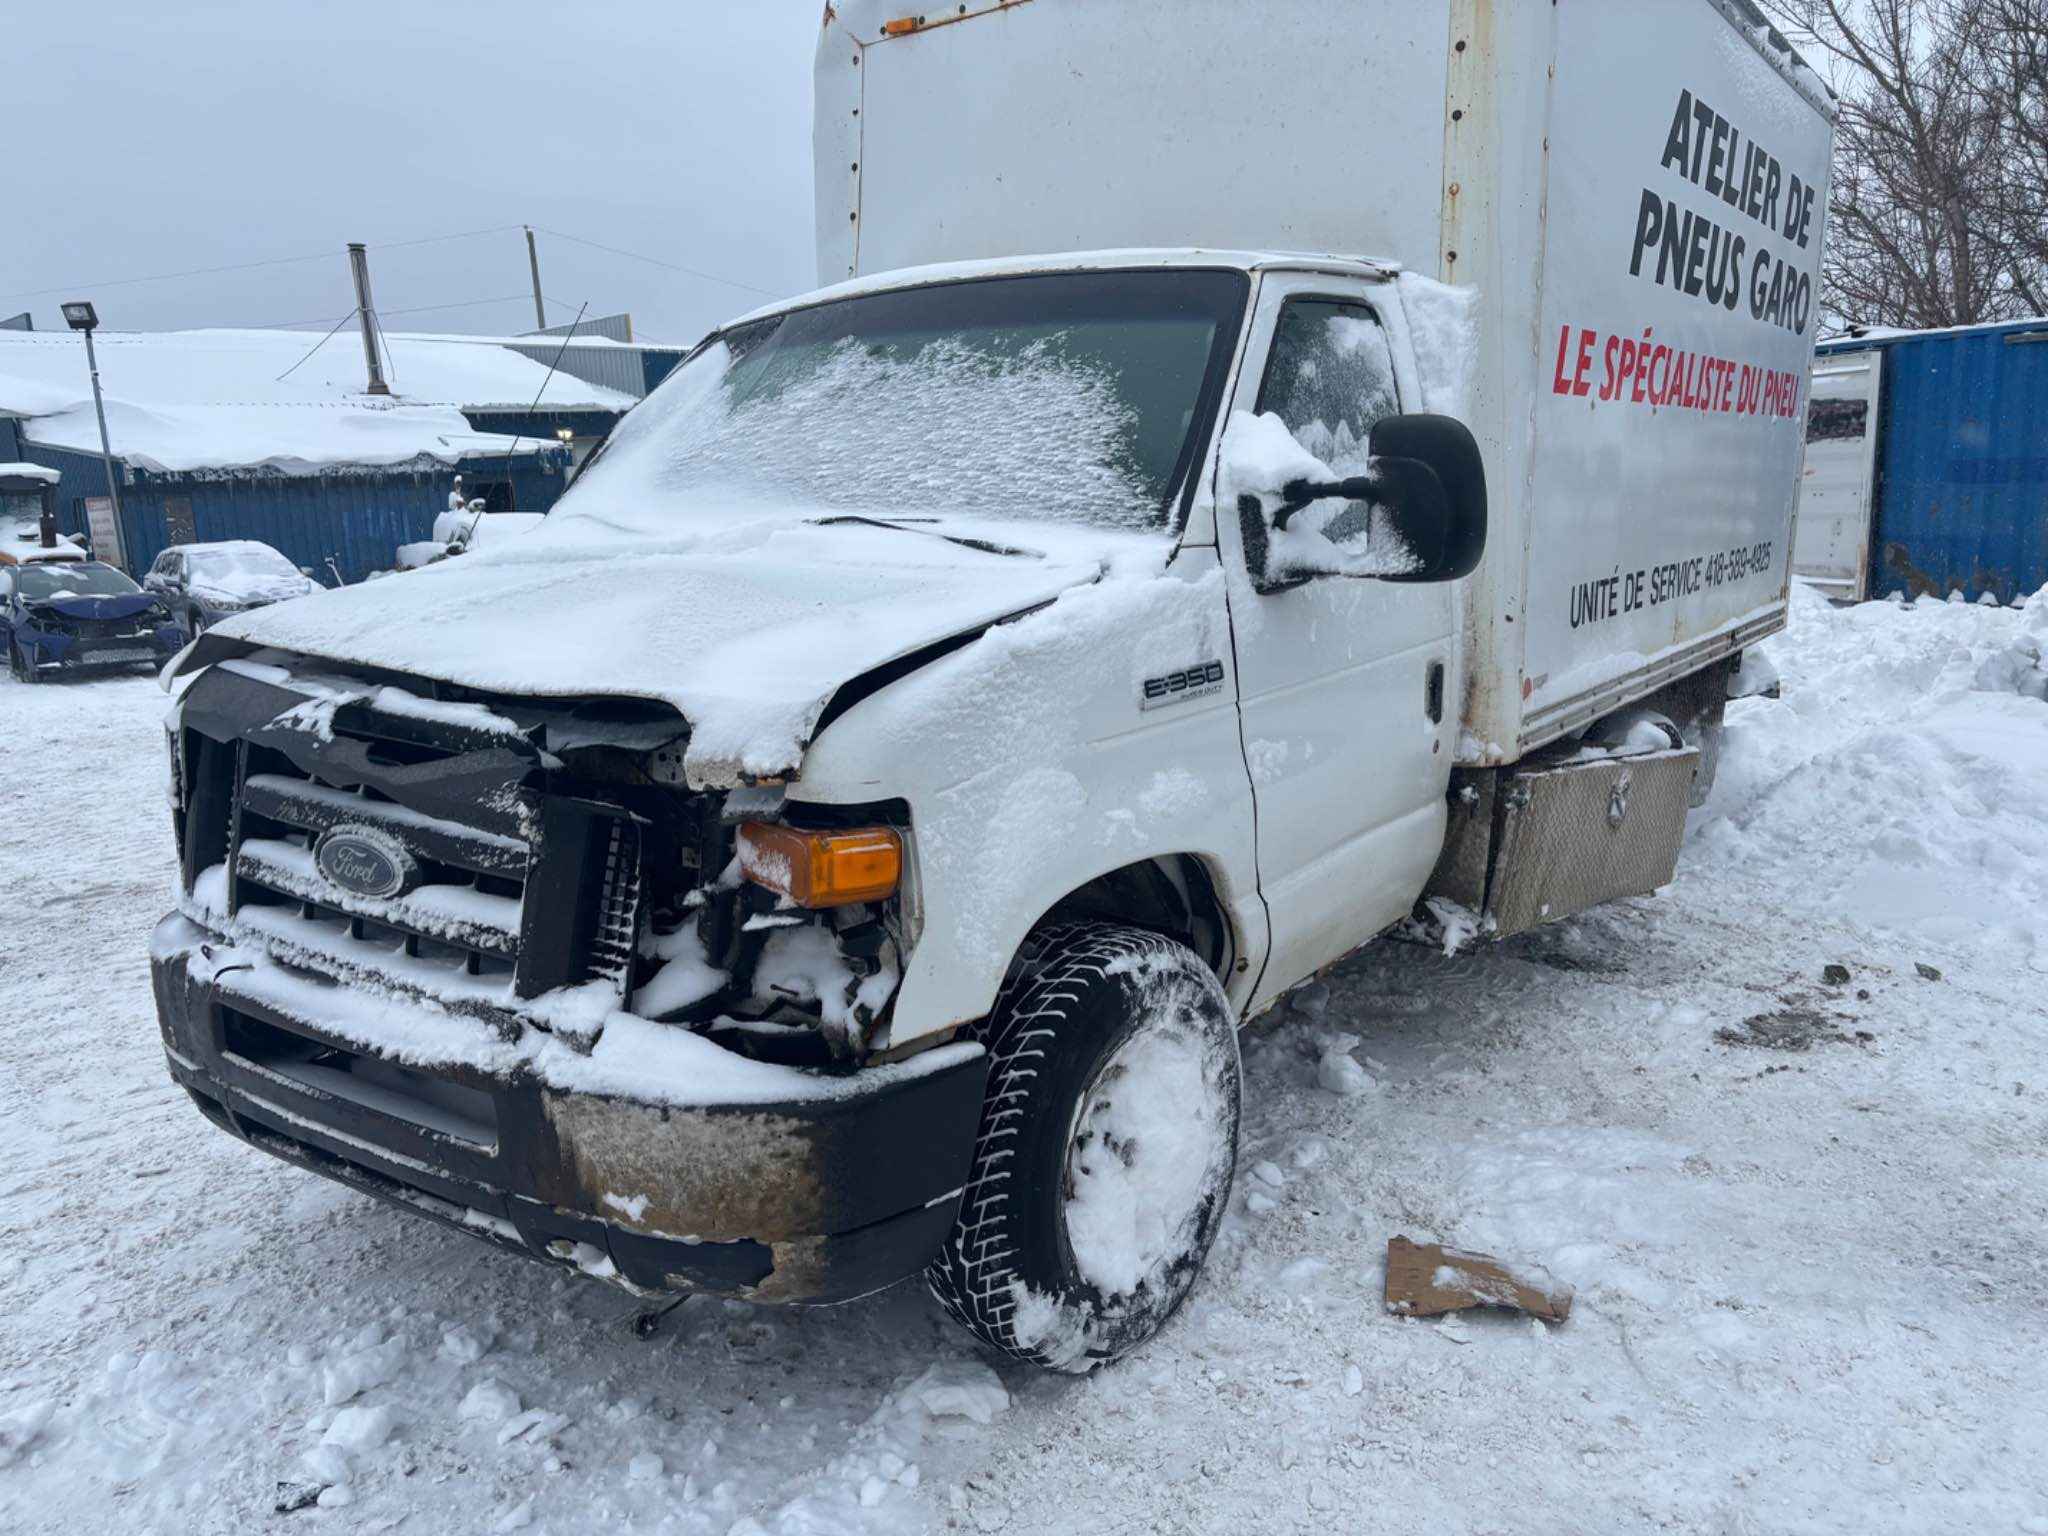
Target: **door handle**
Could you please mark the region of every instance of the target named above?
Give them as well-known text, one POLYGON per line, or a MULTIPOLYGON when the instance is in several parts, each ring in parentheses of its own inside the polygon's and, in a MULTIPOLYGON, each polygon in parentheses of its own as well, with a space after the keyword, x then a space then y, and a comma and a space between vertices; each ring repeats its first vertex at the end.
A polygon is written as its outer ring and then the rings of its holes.
POLYGON ((1425 687, 1425 708, 1427 717, 1432 724, 1438 724, 1442 722, 1444 708, 1445 666, 1441 661, 1432 661, 1427 668, 1425 687))

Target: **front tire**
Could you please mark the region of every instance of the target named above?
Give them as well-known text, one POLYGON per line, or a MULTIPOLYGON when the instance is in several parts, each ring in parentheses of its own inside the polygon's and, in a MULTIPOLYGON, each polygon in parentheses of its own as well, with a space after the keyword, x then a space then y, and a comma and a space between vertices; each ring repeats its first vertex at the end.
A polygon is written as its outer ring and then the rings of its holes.
POLYGON ((1145 930, 1105 924, 1065 924, 1035 934, 980 1034, 993 1059, 967 1189, 952 1233, 925 1273, 932 1292, 950 1314, 992 1347, 1044 1367, 1078 1373, 1121 1358, 1157 1333, 1191 1290, 1227 1206, 1236 1160, 1242 1074, 1234 1022, 1218 979, 1187 947, 1145 930))
POLYGON ((18 643, 10 641, 8 649, 9 665, 10 671, 17 681, 29 685, 38 684, 41 680, 39 669, 27 661, 25 654, 18 643))

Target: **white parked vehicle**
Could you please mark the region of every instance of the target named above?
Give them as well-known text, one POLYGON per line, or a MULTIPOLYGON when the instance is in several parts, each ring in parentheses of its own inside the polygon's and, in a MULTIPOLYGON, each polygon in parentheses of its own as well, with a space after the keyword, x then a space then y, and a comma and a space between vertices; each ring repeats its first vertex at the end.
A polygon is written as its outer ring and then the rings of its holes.
POLYGON ((169 546, 161 551, 144 577, 142 586, 162 598, 187 640, 194 638, 224 617, 320 591, 322 585, 293 564, 278 549, 257 540, 231 540, 169 546))
POLYGON ((992 1345, 1067 1370, 1116 1358, 1153 1333, 1191 1287, 1230 1190, 1240 1094, 1236 1027, 1427 901, 1441 922, 1501 934, 1667 882, 1743 648, 1782 626, 1831 121, 1826 93, 1745 6, 1698 0, 1626 8, 1340 5, 972 3, 930 21, 857 0, 827 9, 817 72, 821 290, 723 327, 622 423, 539 530, 417 574, 224 623, 190 653, 174 739, 183 888, 152 950, 171 1070, 217 1123, 268 1151, 522 1250, 648 1291, 840 1300, 923 1269, 946 1306, 992 1345))

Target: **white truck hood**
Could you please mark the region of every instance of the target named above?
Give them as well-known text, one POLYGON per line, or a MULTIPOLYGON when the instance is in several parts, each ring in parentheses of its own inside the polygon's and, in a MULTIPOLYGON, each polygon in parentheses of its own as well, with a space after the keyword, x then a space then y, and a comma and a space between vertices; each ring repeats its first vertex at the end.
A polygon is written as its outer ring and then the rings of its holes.
POLYGON ((631 696, 669 703, 690 722, 685 774, 699 788, 793 775, 820 714, 842 683, 920 648, 1045 603, 1105 570, 1085 541, 1054 540, 1048 549, 1006 553, 962 546, 911 524, 889 529, 852 522, 747 524, 694 539, 550 536, 552 529, 413 572, 240 615, 214 628, 184 656, 179 672, 270 646, 332 661, 359 663, 511 696, 631 696))

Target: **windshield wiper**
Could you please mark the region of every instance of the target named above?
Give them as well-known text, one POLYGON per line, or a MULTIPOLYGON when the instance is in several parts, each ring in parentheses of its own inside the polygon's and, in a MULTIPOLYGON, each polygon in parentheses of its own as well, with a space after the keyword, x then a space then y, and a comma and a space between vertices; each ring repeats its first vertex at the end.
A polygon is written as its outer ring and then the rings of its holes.
POLYGON ((842 514, 808 520, 814 525, 822 526, 852 524, 869 526, 927 535, 964 547, 1000 556, 1044 559, 1043 551, 1023 547, 1007 545, 988 540, 943 532, 936 528, 917 526, 912 523, 891 521, 862 515, 842 514))

